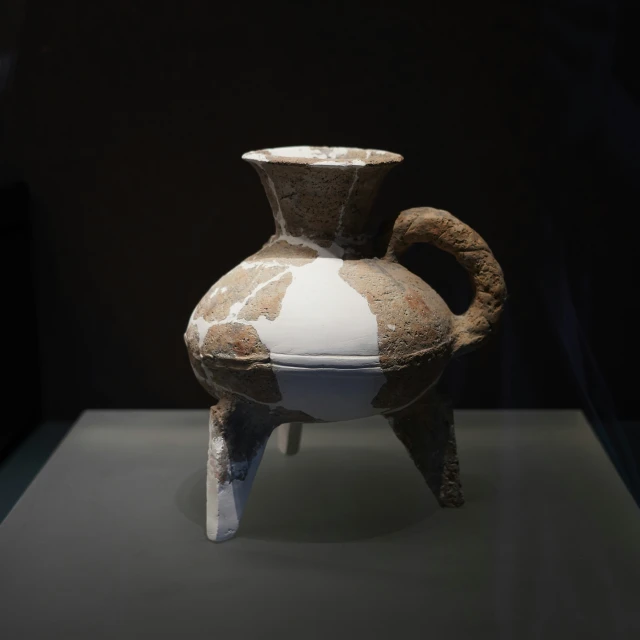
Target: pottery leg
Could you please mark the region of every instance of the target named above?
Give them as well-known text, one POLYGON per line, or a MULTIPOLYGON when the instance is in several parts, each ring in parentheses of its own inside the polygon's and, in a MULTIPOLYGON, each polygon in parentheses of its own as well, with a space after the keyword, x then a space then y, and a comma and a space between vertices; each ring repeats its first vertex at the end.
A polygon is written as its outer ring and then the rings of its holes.
POLYGON ((210 438, 207 471, 207 517, 206 524, 207 536, 210 540, 218 542, 232 538, 237 532, 244 509, 268 439, 274 426, 265 412, 254 405, 239 402, 232 398, 222 398, 210 411, 209 434, 210 438))
POLYGON ((300 446, 303 423, 297 422, 293 422, 280 425, 277 431, 278 447, 280 451, 286 455, 295 455, 299 450, 300 446))
POLYGON ((460 479, 459 466, 453 420, 453 411, 448 398, 434 388, 430 390, 419 400, 406 409, 387 417, 396 435, 406 448, 415 464, 442 507, 460 507, 464 502, 460 479))

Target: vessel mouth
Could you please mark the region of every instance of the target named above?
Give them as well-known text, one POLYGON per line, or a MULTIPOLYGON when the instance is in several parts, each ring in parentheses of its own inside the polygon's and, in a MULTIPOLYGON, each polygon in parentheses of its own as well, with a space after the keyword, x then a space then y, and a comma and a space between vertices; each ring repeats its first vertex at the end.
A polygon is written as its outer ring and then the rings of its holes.
POLYGON ((268 163, 332 167, 364 166, 369 165, 390 165, 397 164, 403 161, 403 157, 397 153, 376 149, 368 149, 352 147, 306 146, 291 146, 285 147, 271 148, 247 152, 241 156, 244 160, 261 164, 268 163))

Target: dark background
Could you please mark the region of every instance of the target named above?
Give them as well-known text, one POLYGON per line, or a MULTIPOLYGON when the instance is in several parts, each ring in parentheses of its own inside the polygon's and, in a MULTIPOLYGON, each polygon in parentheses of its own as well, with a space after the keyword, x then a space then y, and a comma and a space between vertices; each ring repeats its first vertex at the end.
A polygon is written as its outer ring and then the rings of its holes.
MULTIPOLYGON (((75 418, 84 408, 205 407, 209 401, 191 373, 181 335, 194 305, 214 281, 260 246, 274 226, 257 175, 239 159, 244 151, 272 146, 311 144, 374 147, 402 153, 406 162, 388 176, 374 213, 382 223, 412 205, 446 208, 483 234, 505 270, 510 297, 500 336, 490 346, 450 365, 445 381, 458 407, 583 407, 627 484, 638 494, 636 372, 638 359, 637 236, 633 222, 637 214, 640 125, 640 84, 632 61, 638 53, 638 3, 597 0, 559 0, 546 6, 523 2, 401 2, 218 3, 196 0, 178 2, 5 0, 0 16, 2 103, 2 254, 5 289, 3 314, 7 410, 0 450, 15 442, 41 419, 75 418)), ((424 246, 412 248, 404 263, 429 281, 458 313, 470 297, 465 275, 450 257, 424 246)))

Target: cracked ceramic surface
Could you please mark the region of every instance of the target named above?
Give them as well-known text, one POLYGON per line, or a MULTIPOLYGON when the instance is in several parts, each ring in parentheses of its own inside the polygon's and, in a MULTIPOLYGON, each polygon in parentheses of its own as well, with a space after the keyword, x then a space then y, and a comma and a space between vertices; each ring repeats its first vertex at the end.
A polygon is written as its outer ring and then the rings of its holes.
MULTIPOLYGON (((209 527, 211 539, 225 539, 235 527, 232 523, 224 534, 216 518, 238 522, 252 474, 269 431, 283 422, 317 422, 347 420, 379 414, 407 415, 407 408, 424 399, 441 375, 451 357, 480 345, 490 334, 501 312, 506 293, 500 268, 481 237, 447 212, 426 208, 405 211, 397 219, 386 255, 380 259, 374 255, 376 235, 369 213, 380 184, 390 169, 402 161, 401 155, 381 150, 307 146, 268 149, 250 152, 243 156, 257 171, 265 189, 275 221, 275 233, 262 248, 216 282, 197 305, 189 321, 185 338, 192 366, 201 385, 221 402, 212 409, 212 444, 210 449, 211 489, 212 520, 209 527), (426 283, 397 262, 403 251, 413 242, 430 242, 453 253, 470 274, 476 293, 470 309, 461 316, 454 316, 439 295, 426 283), (239 441, 232 428, 251 434, 246 441, 239 441), (236 506, 231 508, 224 485, 236 496, 236 506)), ((406 441, 407 419, 397 423, 406 441)))

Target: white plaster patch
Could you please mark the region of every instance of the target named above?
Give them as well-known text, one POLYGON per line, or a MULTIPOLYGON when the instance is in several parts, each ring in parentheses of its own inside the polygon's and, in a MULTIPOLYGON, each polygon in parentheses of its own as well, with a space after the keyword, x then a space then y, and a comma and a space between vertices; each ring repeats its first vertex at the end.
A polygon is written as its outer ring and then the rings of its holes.
MULTIPOLYGON (((229 539, 236 534, 250 491, 263 455, 265 446, 263 445, 252 460, 239 463, 232 463, 230 470, 231 477, 244 477, 244 479, 236 479, 229 482, 219 483, 216 477, 216 467, 219 463, 216 455, 211 455, 215 451, 211 451, 207 479, 207 514, 206 523, 207 537, 211 540, 219 542, 229 539)), ((212 440, 212 447, 217 448, 216 440, 223 440, 217 437, 212 440)), ((220 452, 225 448, 224 441, 222 441, 220 452)))
POLYGON ((390 324, 388 324, 387 327, 389 329, 392 331, 395 331, 396 327, 396 325, 390 324))
POLYGON ((364 297, 338 275, 344 261, 332 255, 318 258, 309 263, 291 268, 292 280, 286 291, 278 318, 269 320, 263 316, 249 323, 255 327, 261 341, 269 350, 273 367, 282 397, 278 405, 289 409, 302 411, 316 418, 329 421, 356 418, 377 413, 371 403, 386 380, 381 368, 379 358, 377 320, 364 297))
POLYGON ((355 187, 358 181, 359 176, 357 167, 354 171, 354 177, 348 192, 347 197, 341 207, 338 222, 336 235, 339 237, 342 236, 343 228, 344 217, 346 208, 349 204, 355 187))
POLYGON ((272 321, 263 316, 252 322, 262 341, 272 354, 286 354, 310 356, 339 356, 378 355, 377 321, 364 297, 339 276, 339 272, 343 264, 341 259, 332 256, 317 258, 305 265, 289 267, 293 278, 285 293, 278 317, 272 321))
MULTIPOLYGON (((272 366, 276 376, 282 399, 277 405, 293 410, 299 410, 317 419, 329 422, 356 419, 381 413, 383 409, 373 408, 372 402, 387 379, 379 365, 366 368, 329 368, 308 358, 305 367, 299 368, 279 365, 274 362, 272 366)), ((279 354, 272 354, 272 362, 274 355, 279 359, 279 354)))
MULTIPOLYGON (((279 199, 275 185, 271 177, 265 172, 266 179, 277 205, 275 213, 274 213, 276 224, 281 233, 285 234, 287 233, 286 222, 283 215, 279 199)), ((265 171, 264 170, 261 166, 261 170, 265 171)))
POLYGON ((218 456, 224 451, 225 445, 224 439, 220 436, 215 436, 211 442, 211 446, 215 455, 218 456))
POLYGON ((212 323, 206 321, 204 317, 201 316, 191 322, 196 326, 198 338, 199 348, 201 349, 204 343, 205 338, 208 331, 212 323))

